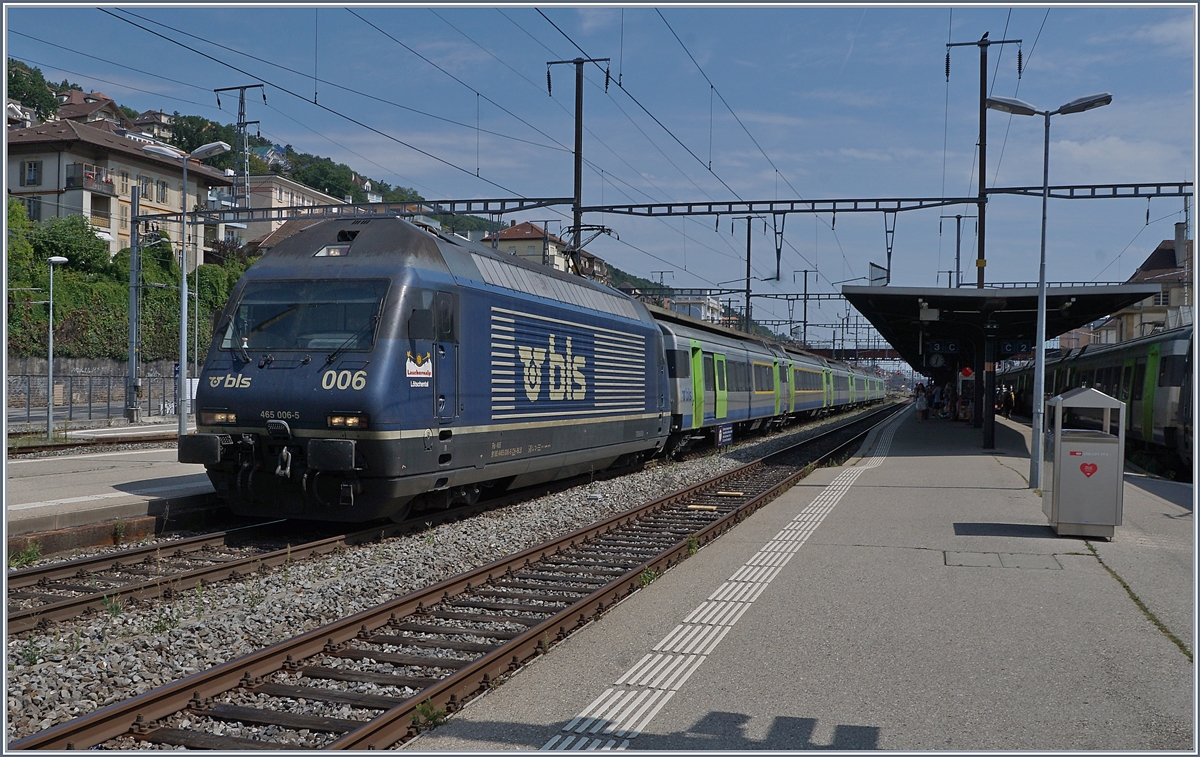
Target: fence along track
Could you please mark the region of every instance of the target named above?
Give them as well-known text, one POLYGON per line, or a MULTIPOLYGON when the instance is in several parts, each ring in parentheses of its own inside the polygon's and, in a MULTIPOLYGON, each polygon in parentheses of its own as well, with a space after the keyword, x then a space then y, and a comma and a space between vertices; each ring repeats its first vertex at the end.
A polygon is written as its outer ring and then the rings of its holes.
POLYGON ((321 732, 313 745, 333 749, 384 748, 415 735, 424 716, 427 725, 440 711, 448 714, 607 609, 611 605, 730 528, 794 484, 809 465, 837 454, 870 431, 864 426, 901 408, 893 406, 705 482, 560 538, 230 662, 9 744, 12 749, 87 748, 124 735, 155 743, 218 749, 272 748, 264 741, 222 736, 179 727, 182 711, 189 720, 214 719, 321 732), (216 697, 239 688, 259 703, 268 697, 341 703, 384 712, 368 721, 343 720, 214 702, 216 697), (382 696, 290 684, 291 676, 315 680, 381 684, 404 695, 382 696), (350 669, 345 661, 391 664, 397 674, 350 669), (829 449, 795 460, 799 450, 823 443, 829 449), (173 718, 172 727, 155 727, 153 721, 173 718), (863 429, 842 441, 848 427, 863 429), (367 644, 408 651, 377 651, 367 644))

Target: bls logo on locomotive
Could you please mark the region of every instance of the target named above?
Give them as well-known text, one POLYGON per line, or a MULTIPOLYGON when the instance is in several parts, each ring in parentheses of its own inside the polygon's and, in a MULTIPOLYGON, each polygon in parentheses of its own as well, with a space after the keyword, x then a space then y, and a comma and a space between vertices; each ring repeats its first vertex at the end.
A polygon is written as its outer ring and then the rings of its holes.
POLYGON ((549 335, 547 349, 525 346, 518 346, 518 353, 523 364, 524 389, 527 398, 532 402, 536 402, 541 395, 544 369, 548 365, 547 389, 549 400, 581 400, 585 398, 587 387, 583 371, 586 362, 583 356, 572 354, 572 339, 567 336, 564 353, 556 352, 554 335, 549 335))
POLYGON ((223 384, 225 388, 247 388, 250 386, 252 377, 227 374, 224 376, 209 376, 210 387, 217 388, 223 384))

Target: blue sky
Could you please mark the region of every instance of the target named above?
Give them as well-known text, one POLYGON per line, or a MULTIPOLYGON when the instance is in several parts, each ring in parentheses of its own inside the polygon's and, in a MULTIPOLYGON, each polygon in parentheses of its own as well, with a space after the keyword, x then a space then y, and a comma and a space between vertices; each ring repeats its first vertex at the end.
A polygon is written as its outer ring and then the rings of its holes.
MULTIPOLYGON (((546 92, 546 62, 580 56, 611 58, 608 93, 600 69, 586 71, 583 204, 792 199, 962 197, 977 193, 979 56, 977 47, 953 48, 949 84, 944 71, 947 41, 1019 39, 1025 71, 1017 80, 1017 45, 990 48, 990 94, 1021 98, 1044 110, 1101 90, 1114 94, 1109 107, 1051 119, 1051 184, 1195 181, 1195 5, 1109 7, 1013 6, 691 8, 526 6, 498 8, 358 7, 128 7, 131 12, 179 31, 123 16, 241 69, 244 74, 153 35, 96 8, 7 6, 6 53, 39 66, 52 81, 68 78, 138 110, 161 109, 234 122, 237 101, 225 96, 218 111, 212 88, 267 82, 267 104, 252 96, 247 109, 265 137, 341 161, 365 175, 416 189, 429 199, 569 196, 572 192, 574 69, 555 66, 552 98, 546 92), (318 102, 384 133, 388 138, 311 104, 315 88, 318 102), (312 79, 316 77, 407 107, 385 104, 312 79), (213 42, 302 73, 293 73, 218 47, 213 42)), ((1047 275, 1051 281, 1124 280, 1183 217, 1182 199, 1050 200, 1047 275)), ((588 249, 628 272, 682 287, 704 287, 745 275, 745 224, 703 217, 652 219, 609 215, 584 217, 613 229, 588 249)), ((781 281, 754 281, 754 293, 799 292, 792 271, 817 268, 809 291, 832 291, 834 282, 867 275, 868 262, 885 262, 885 226, 882 214, 791 215, 785 226, 781 281)), ((894 234, 893 285, 944 286, 955 252, 954 224, 939 215, 975 215, 974 205, 899 213, 894 234)), ((1040 198, 999 196, 988 205, 988 281, 1036 281, 1040 228, 1040 198)), ((1041 185, 1043 119, 990 112, 986 186, 1041 185)), ((775 275, 773 239, 757 221, 751 230, 755 278, 775 275)), ((963 220, 964 280, 974 281, 974 220, 963 220)), ((567 207, 514 216, 518 220, 555 219, 551 231, 571 222, 567 207)), ((785 305, 756 299, 755 315, 786 318, 785 305)), ((810 323, 829 322, 845 308, 811 305, 810 323)), ((810 339, 828 338, 829 329, 812 329, 810 339)))

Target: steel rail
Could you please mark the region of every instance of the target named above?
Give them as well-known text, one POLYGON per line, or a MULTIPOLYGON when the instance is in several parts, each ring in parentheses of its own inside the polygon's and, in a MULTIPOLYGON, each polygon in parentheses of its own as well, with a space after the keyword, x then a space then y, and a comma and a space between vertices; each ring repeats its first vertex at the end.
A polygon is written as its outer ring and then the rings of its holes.
MULTIPOLYGON (((24 632, 53 621, 61 621, 109 606, 114 601, 124 599, 150 600, 164 598, 199 585, 232 579, 338 549, 406 534, 427 525, 438 525, 579 485, 584 480, 605 480, 629 473, 628 467, 593 474, 584 474, 541 485, 526 487, 478 503, 435 512, 421 512, 398 524, 390 523, 232 560, 219 564, 176 573, 89 594, 66 598, 34 607, 9 610, 7 616, 9 634, 24 632)), ((167 550, 172 558, 203 550, 206 546, 221 544, 232 534, 253 538, 253 533, 235 530, 216 532, 158 545, 153 545, 9 572, 8 589, 35 588, 40 582, 86 577, 90 574, 135 566, 141 561, 167 550)), ((246 529, 277 527, 285 520, 249 525, 246 529)))
MULTIPOLYGON (((773 460, 884 413, 889 417, 901 407, 890 406, 869 416, 812 437, 775 454, 743 466, 715 478, 545 543, 234 660, 96 711, 9 744, 9 749, 84 749, 126 734, 147 734, 149 723, 241 685, 253 686, 256 681, 279 670, 295 668, 296 662, 390 625, 445 596, 458 594, 530 561, 542 560, 595 536, 609 532, 764 465, 773 460)), ((706 544, 785 490, 804 474, 803 468, 662 553, 604 585, 581 602, 567 608, 453 674, 328 745, 334 749, 384 747, 411 735, 408 720, 422 703, 454 712, 463 702, 533 656, 546 652, 554 639, 560 639, 639 587, 642 571, 668 568, 687 556, 694 540, 696 546, 706 544)), ((826 460, 870 432, 870 427, 820 458, 826 460)))
POLYGON ((32 567, 9 571, 7 575, 7 585, 10 590, 33 586, 44 580, 56 580, 78 576, 80 571, 97 572, 118 569, 129 566, 138 561, 167 552, 173 554, 200 551, 210 546, 225 545, 230 538, 257 538, 257 530, 268 531, 286 522, 280 519, 161 543, 128 548, 120 551, 60 561, 32 567))
MULTIPOLYGON (((634 593, 641 586, 641 576, 647 570, 658 572, 673 567, 689 555, 692 538, 701 547, 714 540, 786 491, 807 474, 806 465, 689 537, 681 540, 658 556, 629 571, 580 602, 569 607, 438 683, 328 745, 326 749, 380 749, 417 734, 417 730, 410 720, 418 705, 453 713, 476 694, 487 691, 494 680, 526 663, 530 658, 548 652, 550 634, 558 641, 597 617, 619 600, 634 593)), ((585 533, 578 532, 537 550, 544 559, 568 539, 571 546, 590 535, 603 532, 620 523, 626 523, 680 501, 791 454, 800 447, 844 430, 844 426, 816 436, 693 487, 680 491, 604 522, 585 533)), ((884 415, 884 419, 819 457, 816 464, 835 457, 892 417, 902 406, 890 406, 875 413, 884 415)), ((862 423, 864 419, 857 419, 846 426, 862 423)))

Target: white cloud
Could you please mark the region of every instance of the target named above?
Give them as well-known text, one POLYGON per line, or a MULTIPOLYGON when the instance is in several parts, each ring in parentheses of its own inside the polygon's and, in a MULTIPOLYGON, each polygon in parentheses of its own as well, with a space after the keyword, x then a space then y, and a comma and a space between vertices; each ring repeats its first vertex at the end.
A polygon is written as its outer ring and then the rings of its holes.
POLYGON ((1115 33, 1096 35, 1089 39, 1089 45, 1127 44, 1131 42, 1149 46, 1154 49, 1144 51, 1164 53, 1172 56, 1193 57, 1195 50, 1194 14, 1191 19, 1182 16, 1169 20, 1151 24, 1129 27, 1115 33))
POLYGON ((576 14, 579 20, 579 28, 585 33, 590 33, 601 30, 606 30, 620 23, 620 9, 610 8, 581 8, 576 10, 576 14))

